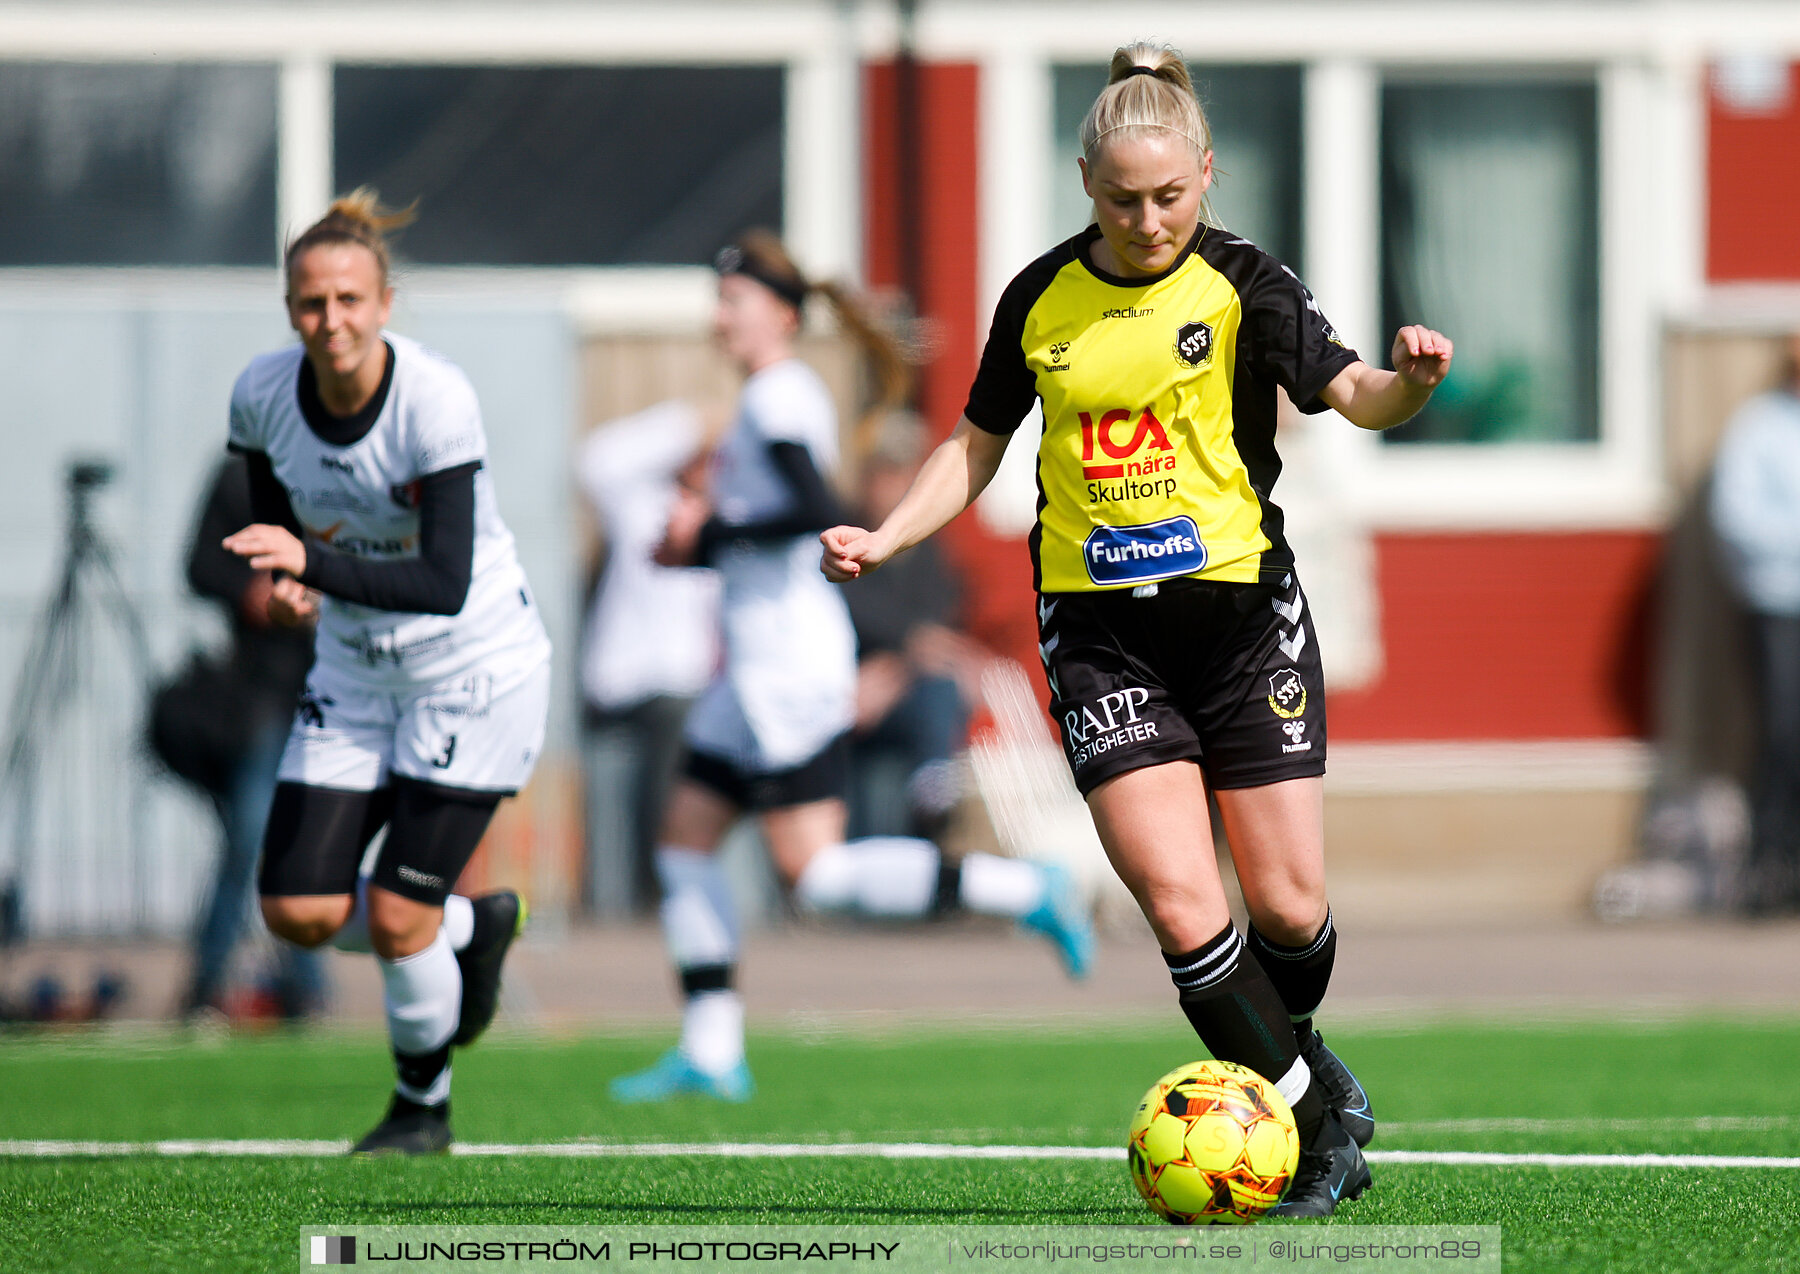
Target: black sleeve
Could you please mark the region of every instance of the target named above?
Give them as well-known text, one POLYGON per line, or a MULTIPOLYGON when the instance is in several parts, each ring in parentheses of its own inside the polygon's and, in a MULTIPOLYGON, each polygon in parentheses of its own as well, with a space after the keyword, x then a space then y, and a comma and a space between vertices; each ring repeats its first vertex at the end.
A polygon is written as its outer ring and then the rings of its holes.
POLYGON ((751 523, 732 524, 713 516, 701 527, 698 558, 703 565, 712 562, 723 545, 739 541, 763 541, 787 539, 824 530, 843 521, 840 504, 820 473, 807 447, 793 441, 777 440, 767 444, 771 460, 787 484, 792 498, 788 509, 775 517, 751 523))
POLYGON ((224 539, 252 522, 247 463, 240 455, 229 456, 216 470, 201 509, 187 558, 187 578, 194 592, 236 608, 258 573, 242 558, 221 547, 224 539))
POLYGON ((274 473, 272 463, 266 453, 232 448, 233 452, 243 457, 246 465, 249 503, 249 523, 282 526, 299 538, 304 538, 304 531, 292 508, 287 492, 274 473))
POLYGON ((1311 414, 1326 409, 1318 394, 1343 369, 1359 359, 1357 353, 1348 347, 1325 317, 1311 294, 1287 266, 1258 251, 1259 261, 1242 296, 1248 345, 1245 355, 1253 370, 1278 382, 1301 412, 1311 414))
POLYGON ((1034 262, 1012 280, 997 303, 986 344, 963 414, 977 427, 994 434, 1011 434, 1023 422, 1038 397, 1036 375, 1023 348, 1025 325, 1030 312, 1068 258, 1068 243, 1034 262))
POLYGON ((472 574, 475 510, 475 476, 481 462, 473 462, 426 476, 419 484, 420 552, 416 558, 374 562, 332 550, 313 538, 306 542, 307 566, 300 582, 344 601, 388 611, 449 615, 460 613, 468 594, 472 574))

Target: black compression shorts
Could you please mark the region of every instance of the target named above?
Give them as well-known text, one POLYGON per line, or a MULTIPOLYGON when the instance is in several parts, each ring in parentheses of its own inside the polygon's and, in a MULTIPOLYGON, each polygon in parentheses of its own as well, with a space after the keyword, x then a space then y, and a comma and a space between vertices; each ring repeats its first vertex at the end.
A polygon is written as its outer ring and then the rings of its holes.
POLYGON ((1039 602, 1040 647, 1053 696, 1051 706, 1077 786, 1084 796, 1105 779, 1138 768, 1183 759, 1198 761, 1215 789, 1245 788, 1324 773, 1326 748, 1325 696, 1316 637, 1304 596, 1291 573, 1281 584, 1243 584, 1185 579, 1162 581, 1148 597, 1131 590, 1044 595, 1039 602))
POLYGON ((441 906, 477 848, 500 799, 497 794, 442 787, 395 775, 388 786, 371 791, 351 791, 284 782, 277 786, 265 837, 259 887, 262 896, 342 895, 354 892, 360 863, 376 832, 385 824, 389 830, 370 879, 374 885, 426 905, 441 906))
POLYGON ((746 771, 722 756, 690 749, 682 770, 685 776, 728 800, 742 810, 757 812, 847 796, 849 769, 848 736, 840 735, 807 761, 795 767, 777 771, 746 771))

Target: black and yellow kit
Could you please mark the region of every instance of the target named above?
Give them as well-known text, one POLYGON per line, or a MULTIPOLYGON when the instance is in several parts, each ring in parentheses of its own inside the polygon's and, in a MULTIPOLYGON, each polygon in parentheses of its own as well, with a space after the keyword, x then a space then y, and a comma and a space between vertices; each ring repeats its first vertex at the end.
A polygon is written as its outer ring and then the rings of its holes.
POLYGON ((1003 294, 965 414, 974 425, 994 433, 1012 432, 1041 398, 1045 424, 1038 465, 1038 523, 1031 536, 1042 654, 1067 757, 1081 792, 1127 770, 1179 760, 1198 761, 1213 788, 1249 787, 1324 773, 1326 740, 1323 675, 1312 621, 1270 492, 1282 467, 1275 448, 1277 385, 1305 412, 1322 410, 1318 392, 1358 356, 1344 346, 1294 274, 1245 240, 1203 225, 1175 264, 1158 276, 1133 280, 1106 275, 1088 257, 1099 231, 1093 226, 1026 267, 1003 294))
POLYGON ((1247 241, 1204 224, 1175 263, 1159 275, 1132 280, 1104 273, 1088 259, 1099 228, 1092 226, 1025 267, 1002 295, 965 413, 973 424, 992 433, 1012 433, 1041 398, 1045 425, 1038 461, 1039 517, 1030 539, 1036 586, 1045 593, 1110 590, 1183 576, 1222 581, 1279 581, 1292 567, 1280 510, 1269 497, 1281 467, 1275 448, 1277 384, 1306 413, 1323 409, 1317 393, 1358 356, 1343 344, 1294 273, 1247 241))

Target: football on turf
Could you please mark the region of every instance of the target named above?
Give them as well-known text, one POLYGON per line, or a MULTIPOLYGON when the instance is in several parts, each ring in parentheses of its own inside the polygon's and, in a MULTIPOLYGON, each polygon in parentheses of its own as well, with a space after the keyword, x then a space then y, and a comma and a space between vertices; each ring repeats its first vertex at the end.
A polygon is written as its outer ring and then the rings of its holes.
POLYGON ((1298 1162, 1299 1139, 1291 1109, 1272 1083, 1253 1071, 1236 1063, 1208 1060, 1182 1066, 1159 1079, 1146 1093, 1129 1128, 1128 1159, 1134 1183, 1152 1209, 1175 1224, 1241 1224, 1254 1222, 1280 1201, 1298 1162))

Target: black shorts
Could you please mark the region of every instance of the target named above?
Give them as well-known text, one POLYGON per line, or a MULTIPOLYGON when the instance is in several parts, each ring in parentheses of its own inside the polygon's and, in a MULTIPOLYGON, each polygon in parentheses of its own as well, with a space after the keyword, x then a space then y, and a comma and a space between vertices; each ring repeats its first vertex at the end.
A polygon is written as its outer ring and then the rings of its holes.
POLYGON ((746 771, 728 759, 690 748, 683 766, 683 775, 705 787, 746 811, 763 811, 847 796, 849 768, 848 735, 840 735, 808 760, 795 767, 777 771, 746 771))
POLYGON ((425 783, 395 774, 388 785, 371 791, 336 789, 284 782, 277 785, 265 836, 258 891, 264 896, 342 895, 354 892, 363 855, 377 832, 385 825, 389 831, 370 877, 374 885, 429 906, 441 906, 480 843, 500 799, 500 795, 425 783))
POLYGON ((1298 582, 1291 574, 1280 584, 1244 584, 1182 579, 1161 582, 1152 596, 1134 596, 1135 590, 1042 595, 1038 604, 1040 647, 1053 697, 1051 705, 1077 786, 1084 796, 1107 778, 1134 769, 1181 759, 1197 760, 1214 789, 1246 788, 1325 773, 1326 721, 1322 670, 1312 620, 1298 582))

